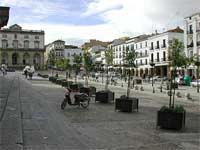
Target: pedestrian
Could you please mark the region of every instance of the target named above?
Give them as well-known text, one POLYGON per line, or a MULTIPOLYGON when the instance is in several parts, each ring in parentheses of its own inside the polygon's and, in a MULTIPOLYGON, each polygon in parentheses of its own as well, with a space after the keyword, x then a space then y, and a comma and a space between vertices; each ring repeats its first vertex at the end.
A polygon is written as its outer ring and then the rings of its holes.
POLYGON ((27 79, 28 72, 26 68, 24 71, 25 78, 27 79))

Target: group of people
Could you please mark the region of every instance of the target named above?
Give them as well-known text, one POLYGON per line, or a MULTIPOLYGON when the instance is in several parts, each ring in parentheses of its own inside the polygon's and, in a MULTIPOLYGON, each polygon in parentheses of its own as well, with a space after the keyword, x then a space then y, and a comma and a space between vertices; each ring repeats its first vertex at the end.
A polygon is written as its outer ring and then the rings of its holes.
POLYGON ((33 73, 34 75, 35 70, 34 66, 26 66, 23 71, 26 79, 28 76, 30 80, 31 78, 32 80, 33 73))

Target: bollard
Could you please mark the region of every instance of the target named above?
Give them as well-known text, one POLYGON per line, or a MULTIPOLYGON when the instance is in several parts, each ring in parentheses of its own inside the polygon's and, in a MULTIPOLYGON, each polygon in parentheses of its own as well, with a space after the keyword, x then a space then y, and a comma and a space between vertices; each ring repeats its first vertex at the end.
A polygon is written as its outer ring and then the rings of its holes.
POLYGON ((142 85, 140 88, 141 91, 144 91, 144 89, 142 85))
POLYGON ((178 92, 177 91, 176 96, 180 98, 181 97, 182 97, 180 92, 178 92))
POLYGON ((192 98, 189 92, 188 94, 187 92, 186 97, 188 100, 192 100, 192 98))

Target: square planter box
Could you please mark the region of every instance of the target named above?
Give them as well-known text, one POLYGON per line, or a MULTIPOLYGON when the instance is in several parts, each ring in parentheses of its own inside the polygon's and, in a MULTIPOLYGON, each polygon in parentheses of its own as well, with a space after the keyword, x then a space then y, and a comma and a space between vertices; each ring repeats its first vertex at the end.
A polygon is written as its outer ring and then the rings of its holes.
POLYGON ((74 82, 70 81, 63 80, 62 83, 62 87, 68 87, 73 84, 73 83, 74 82))
POLYGON ((168 112, 158 111, 157 114, 157 126, 160 126, 160 128, 169 129, 174 129, 179 130, 184 128, 185 126, 185 120, 186 112, 179 113, 175 112, 168 112))
POLYGON ((114 102, 114 92, 108 91, 98 91, 100 92, 96 92, 95 102, 98 101, 102 103, 107 103, 114 102))
POLYGON ((72 90, 78 91, 79 89, 79 88, 78 84, 73 84, 69 85, 69 88, 72 90))
POLYGON ((125 112, 132 112, 136 109, 138 113, 139 98, 138 100, 138 98, 130 97, 129 98, 125 97, 120 97, 122 98, 117 98, 115 101, 115 110, 117 110, 125 112))

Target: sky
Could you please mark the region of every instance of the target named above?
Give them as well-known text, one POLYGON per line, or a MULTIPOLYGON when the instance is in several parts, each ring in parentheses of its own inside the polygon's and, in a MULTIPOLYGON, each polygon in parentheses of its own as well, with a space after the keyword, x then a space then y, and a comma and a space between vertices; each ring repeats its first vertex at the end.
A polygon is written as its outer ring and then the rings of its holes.
POLYGON ((156 29, 159 33, 178 26, 183 27, 185 17, 195 13, 200 12, 200 0, 0 0, 0 6, 10 6, 10 16, 8 26, 15 24, 20 25, 23 29, 40 30, 45 30, 45 45, 58 39, 64 40, 66 44, 71 44, 79 46, 90 39, 95 39, 105 41, 111 41, 118 38, 127 36, 132 37, 142 34, 152 34, 156 29))

